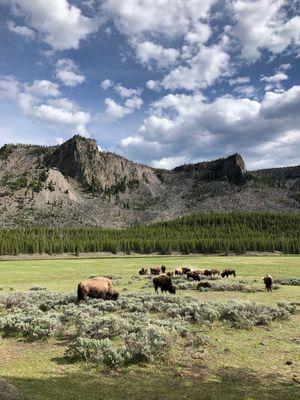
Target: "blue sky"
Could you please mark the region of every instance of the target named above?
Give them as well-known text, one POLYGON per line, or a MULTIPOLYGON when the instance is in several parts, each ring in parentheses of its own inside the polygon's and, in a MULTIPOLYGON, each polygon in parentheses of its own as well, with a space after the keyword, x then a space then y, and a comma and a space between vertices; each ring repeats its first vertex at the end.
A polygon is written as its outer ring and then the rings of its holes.
POLYGON ((241 153, 250 169, 287 165, 300 164, 300 0, 142 0, 50 0, 0 0, 0 145, 9 142, 52 144, 60 143, 77 133, 96 139, 101 149, 121 154, 130 159, 159 167, 170 168, 180 164, 217 158, 237 152, 241 153))

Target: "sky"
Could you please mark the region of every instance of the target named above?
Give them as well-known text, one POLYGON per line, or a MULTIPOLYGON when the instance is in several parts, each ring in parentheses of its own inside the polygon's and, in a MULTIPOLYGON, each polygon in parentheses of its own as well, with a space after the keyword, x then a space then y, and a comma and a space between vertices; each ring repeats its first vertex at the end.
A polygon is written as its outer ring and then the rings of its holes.
POLYGON ((182 164, 225 157, 236 152, 240 153, 245 161, 248 169, 253 169, 300 164, 300 0, 80 0, 0 0, 0 145, 7 143, 59 144, 76 134, 96 139, 100 150, 115 152, 135 161, 162 168, 172 168, 182 164))

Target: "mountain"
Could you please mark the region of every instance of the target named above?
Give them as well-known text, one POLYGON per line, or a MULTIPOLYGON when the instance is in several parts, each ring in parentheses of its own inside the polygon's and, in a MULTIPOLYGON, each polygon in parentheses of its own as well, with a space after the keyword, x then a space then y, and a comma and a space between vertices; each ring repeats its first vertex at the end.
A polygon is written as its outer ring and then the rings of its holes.
POLYGON ((138 223, 145 223, 169 219, 197 212, 254 210, 296 212, 300 212, 300 166, 252 171, 247 171, 242 157, 238 154, 213 161, 183 165, 170 170, 157 169, 141 164, 135 163, 115 154, 99 151, 95 140, 75 136, 61 145, 46 147, 34 145, 10 144, 3 146, 0 150, 0 223, 2 227, 24 226, 29 224, 59 226, 88 226, 123 227, 138 223))

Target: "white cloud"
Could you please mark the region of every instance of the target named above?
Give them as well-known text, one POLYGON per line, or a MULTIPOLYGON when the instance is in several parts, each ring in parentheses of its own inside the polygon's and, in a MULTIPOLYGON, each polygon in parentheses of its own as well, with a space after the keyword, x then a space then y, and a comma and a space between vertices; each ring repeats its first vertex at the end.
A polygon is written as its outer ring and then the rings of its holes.
POLYGON ((56 97, 60 95, 59 87, 57 84, 47 80, 35 80, 32 85, 26 84, 25 85, 25 92, 31 95, 41 97, 56 97))
POLYGON ((141 159, 140 152, 144 155, 142 160, 157 165, 167 165, 167 161, 179 157, 190 162, 195 162, 201 159, 211 159, 236 152, 244 153, 247 159, 251 160, 252 166, 261 157, 269 163, 280 164, 285 163, 284 155, 288 154, 300 162, 300 157, 296 155, 296 144, 300 144, 300 117, 299 113, 300 101, 300 86, 294 86, 289 89, 280 93, 268 92, 261 101, 254 99, 224 95, 210 102, 202 95, 198 93, 192 95, 180 94, 170 94, 153 103, 149 115, 145 120, 137 136, 133 136, 120 142, 118 149, 125 156, 136 159, 141 159), (145 153, 144 148, 151 149, 151 154, 149 151, 145 153), (265 149, 265 153, 260 152, 256 149, 265 149), (278 150, 281 145, 282 153, 278 150))
POLYGON ((279 72, 272 76, 265 76, 260 79, 260 81, 272 83, 278 83, 284 80, 287 80, 288 78, 288 77, 285 73, 281 72, 279 72))
POLYGON ((239 76, 241 77, 232 78, 228 80, 229 85, 234 86, 232 85, 240 84, 238 85, 248 83, 250 82, 250 78, 247 76, 239 76))
POLYGON ((103 80, 100 84, 100 85, 103 90, 107 90, 109 88, 114 85, 114 82, 109 79, 107 79, 103 80))
POLYGON ((182 156, 173 157, 163 157, 162 159, 158 160, 154 160, 152 164, 154 168, 171 169, 172 169, 177 166, 185 164, 187 161, 186 157, 182 156))
POLYGON ((266 49, 275 54, 281 53, 290 45, 300 45, 300 18, 298 15, 294 16, 287 13, 281 8, 284 6, 291 6, 290 2, 283 0, 257 0, 253 1, 245 0, 233 0, 231 4, 234 18, 236 22, 232 30, 232 34, 239 42, 241 46, 241 53, 242 57, 250 62, 254 62, 260 57, 262 49, 266 49))
POLYGON ((151 90, 154 90, 159 91, 161 87, 161 86, 159 81, 149 80, 146 83, 146 87, 151 90))
POLYGON ((143 64, 147 65, 149 68, 153 63, 160 68, 165 68, 173 65, 177 63, 179 55, 179 50, 172 48, 165 48, 162 46, 149 41, 145 41, 135 45, 136 56, 139 61, 143 64))
POLYGON ((236 86, 233 91, 236 93, 240 94, 240 95, 248 97, 248 98, 253 96, 254 95, 255 95, 256 90, 254 86, 250 85, 243 85, 239 86, 236 86))
POLYGON ((81 74, 78 73, 79 69, 75 62, 73 60, 64 58, 59 60, 58 60, 56 64, 56 78, 62 82, 65 86, 74 87, 84 82, 85 80, 85 76, 81 74))
POLYGON ((0 99, 7 99, 14 100, 17 96, 19 92, 20 88, 20 85, 16 78, 12 76, 11 75, 7 76, 0 75, 0 99))
POLYGON ((7 25, 9 31, 26 38, 30 39, 34 39, 36 36, 36 35, 35 31, 25 26, 17 26, 13 21, 9 21, 8 20, 7 25))
POLYGON ((125 106, 131 109, 138 109, 142 106, 143 102, 143 101, 140 97, 136 96, 129 98, 125 101, 125 106))
POLYGON ((106 98, 105 100, 106 108, 105 113, 110 119, 114 120, 123 118, 126 114, 128 114, 132 112, 132 110, 119 104, 112 99, 110 98, 106 98))
POLYGON ((215 82, 215 80, 226 73, 229 65, 229 55, 222 50, 221 46, 217 45, 214 45, 210 47, 203 46, 197 54, 188 62, 186 66, 181 66, 171 71, 168 75, 164 77, 161 83, 165 89, 177 89, 196 90, 208 87, 215 82))
POLYGON ((119 30, 129 36, 141 36, 147 33, 155 35, 161 34, 166 36, 173 37, 190 32, 193 28, 196 29, 199 23, 207 18, 212 4, 216 2, 215 0, 209 0, 205 1, 199 0, 129 0, 125 1, 115 0, 103 0, 103 10, 113 18, 115 24, 119 30))
POLYGON ((118 84, 114 86, 114 90, 118 93, 120 97, 124 98, 128 98, 134 96, 139 96, 141 93, 141 89, 139 88, 135 89, 131 88, 127 88, 120 84, 118 84))
POLYGON ((34 29, 39 32, 40 38, 55 50, 78 49, 81 40, 85 39, 99 28, 100 22, 99 18, 90 18, 83 15, 81 9, 76 6, 71 4, 66 0, 14 0, 3 0, 4 3, 8 3, 13 9, 14 13, 16 12, 23 17, 26 22, 27 28, 34 29))
POLYGON ((53 125, 68 128, 86 136, 88 135, 86 127, 91 118, 88 112, 81 111, 75 103, 65 98, 59 98, 60 92, 57 84, 47 80, 36 80, 31 84, 25 83, 21 83, 15 78, 11 76, 2 76, 0 79, 0 94, 2 98, 8 99, 16 103, 20 109, 23 115, 31 118, 40 120, 53 125))

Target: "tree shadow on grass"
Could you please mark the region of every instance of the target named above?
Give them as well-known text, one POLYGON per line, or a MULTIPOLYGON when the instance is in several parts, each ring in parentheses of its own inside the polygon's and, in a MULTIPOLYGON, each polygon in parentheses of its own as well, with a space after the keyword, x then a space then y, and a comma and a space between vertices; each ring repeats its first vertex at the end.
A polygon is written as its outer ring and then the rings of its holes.
POLYGON ((184 376, 177 376, 173 373, 140 369, 134 368, 120 372, 114 371, 106 373, 97 373, 93 371, 84 371, 77 373, 41 379, 27 379, 16 377, 2 377, 17 386, 24 395, 25 400, 55 400, 59 399, 68 400, 146 400, 176 400, 180 399, 225 400, 300 400, 300 385, 292 381, 289 383, 270 377, 260 379, 252 372, 241 369, 230 368, 219 370, 213 378, 188 378, 184 376))

